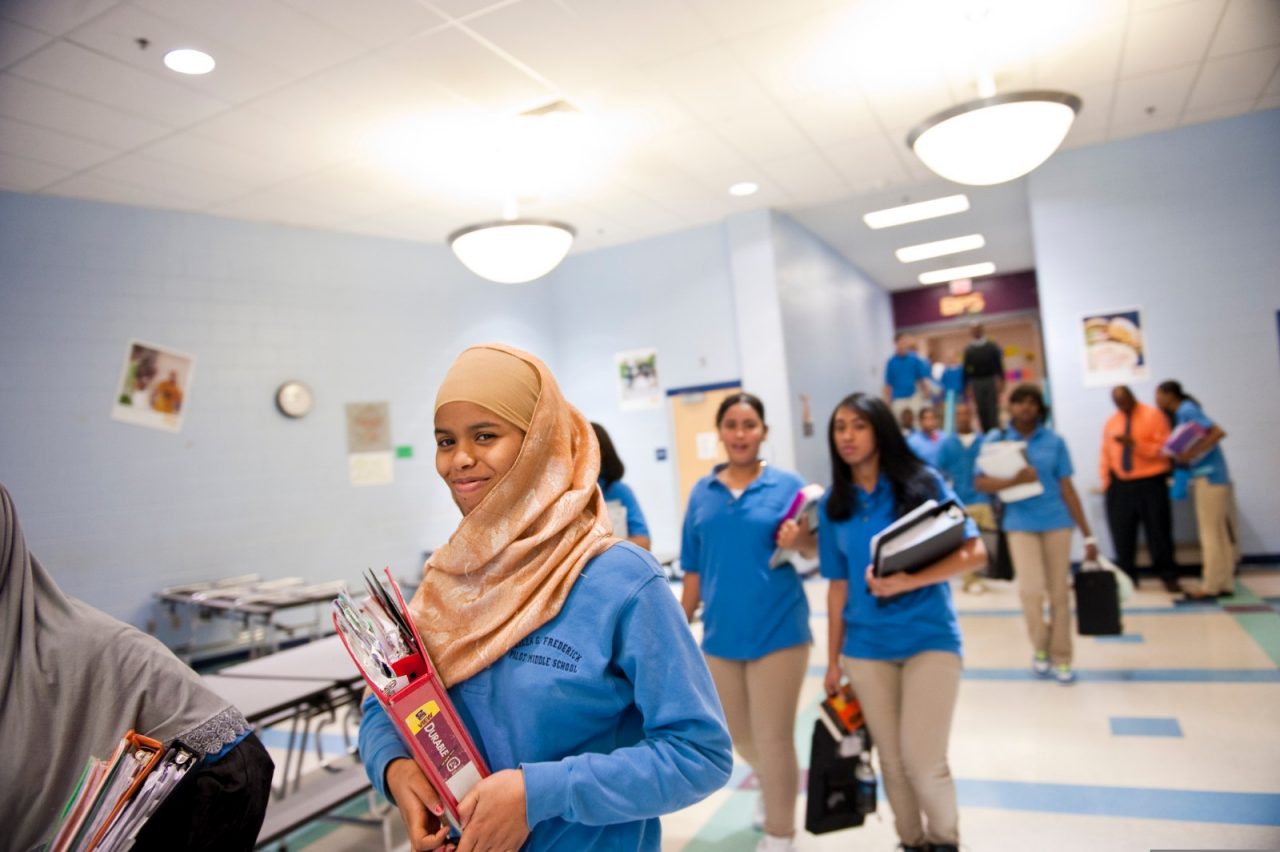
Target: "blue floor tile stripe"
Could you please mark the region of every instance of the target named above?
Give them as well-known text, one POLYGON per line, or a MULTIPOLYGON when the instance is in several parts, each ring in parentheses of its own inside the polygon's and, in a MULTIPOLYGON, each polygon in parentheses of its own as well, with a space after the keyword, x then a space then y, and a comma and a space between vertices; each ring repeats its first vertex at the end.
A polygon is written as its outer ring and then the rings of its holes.
POLYGON ((1109 718, 1112 736, 1169 737, 1181 738, 1183 734, 1179 721, 1175 718, 1167 717, 1134 717, 1117 716, 1109 718))
POLYGON ((984 807, 1024 811, 1242 825, 1280 826, 1280 794, 1098 786, 964 779, 956 779, 959 802, 962 807, 984 807))
MULTIPOLYGON (((1075 669, 1078 680, 1084 682, 1147 682, 1170 683, 1280 683, 1280 669, 1075 669)), ((982 681, 1043 681, 1028 668, 965 668, 963 674, 963 680, 982 681)), ((821 666, 810 666, 807 670, 808 676, 822 678, 827 670, 821 666)))

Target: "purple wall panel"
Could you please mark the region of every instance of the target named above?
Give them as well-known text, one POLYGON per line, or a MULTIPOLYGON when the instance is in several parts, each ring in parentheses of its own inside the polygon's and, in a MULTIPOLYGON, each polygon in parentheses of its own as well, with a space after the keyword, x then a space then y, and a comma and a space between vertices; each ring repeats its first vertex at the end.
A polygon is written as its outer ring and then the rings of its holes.
POLYGON ((904 291, 895 291, 891 295, 894 324, 897 329, 930 324, 943 321, 961 319, 967 316, 978 317, 1018 311, 1037 310, 1039 306, 1035 271, 1026 271, 977 279, 973 281, 973 294, 981 294, 983 304, 981 312, 961 314, 943 315, 943 300, 950 297, 948 284, 941 284, 904 291))

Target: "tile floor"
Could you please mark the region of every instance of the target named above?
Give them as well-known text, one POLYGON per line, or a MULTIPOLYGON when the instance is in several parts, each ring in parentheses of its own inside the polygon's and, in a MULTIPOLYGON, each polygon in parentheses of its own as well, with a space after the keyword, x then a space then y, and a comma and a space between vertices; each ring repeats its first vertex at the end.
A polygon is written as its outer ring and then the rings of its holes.
MULTIPOLYGON (((965 640, 965 673, 952 735, 951 762, 961 809, 962 848, 992 852, 1025 850, 1280 849, 1280 568, 1242 572, 1236 597, 1214 604, 1178 605, 1152 580, 1125 603, 1124 637, 1076 638, 1077 683, 1069 687, 1033 678, 1016 592, 1010 583, 993 583, 984 595, 955 594, 965 640)), ((749 827, 755 792, 749 769, 739 761, 729 785, 702 802, 664 818, 663 852, 752 852, 760 836, 749 827)), ((323 852, 384 848, 381 824, 349 822, 369 815, 363 799, 338 812, 338 820, 319 823, 292 836, 287 848, 323 852)), ((807 583, 816 638, 797 723, 797 743, 803 768, 825 666, 825 583, 807 583)), ((860 828, 819 836, 801 832, 795 841, 800 852, 850 849, 891 851, 897 842, 881 789, 881 812, 860 828)), ((335 725, 320 739, 327 752, 339 753, 343 742, 335 725)), ((393 813, 390 845, 404 842, 393 813)), ((283 737, 269 730, 265 738, 272 748, 283 746, 283 737)), ((803 824, 803 793, 797 799, 798 824, 803 824)))

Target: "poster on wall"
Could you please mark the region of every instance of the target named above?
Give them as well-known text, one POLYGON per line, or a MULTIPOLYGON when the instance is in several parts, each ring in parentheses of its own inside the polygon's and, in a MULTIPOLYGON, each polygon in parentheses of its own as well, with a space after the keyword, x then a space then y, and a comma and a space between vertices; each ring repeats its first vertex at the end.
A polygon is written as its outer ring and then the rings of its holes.
POLYGON ((1082 322, 1083 346, 1085 361, 1084 383, 1086 387, 1108 387, 1146 380, 1150 377, 1140 308, 1134 307, 1090 313, 1084 316, 1082 322))
POLYGON ((389 484, 393 481, 393 455, 390 430, 389 403, 385 402, 346 403, 347 437, 350 483, 357 486, 389 484))
POLYGON ((194 356, 164 347, 136 340, 130 341, 126 349, 123 368, 111 414, 113 419, 132 424, 173 432, 180 432, 184 410, 187 406, 194 367, 194 356))
POLYGON ((616 353, 615 358, 615 369, 619 385, 621 410, 638 410, 658 408, 662 406, 662 395, 656 365, 656 349, 644 349, 616 353))

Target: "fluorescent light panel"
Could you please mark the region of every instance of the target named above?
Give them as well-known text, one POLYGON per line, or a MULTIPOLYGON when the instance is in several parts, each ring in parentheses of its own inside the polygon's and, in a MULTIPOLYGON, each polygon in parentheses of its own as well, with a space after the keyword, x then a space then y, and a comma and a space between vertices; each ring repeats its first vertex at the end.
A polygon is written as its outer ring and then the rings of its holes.
POLYGON ((980 234, 973 234, 960 237, 952 238, 900 248, 894 252, 901 263, 909 263, 981 248, 985 246, 985 238, 980 234))
POLYGON ((971 209, 967 195, 959 194, 871 212, 863 216, 864 221, 871 229, 879 229, 963 212, 971 209))
POLYGON ((918 276, 919 283, 926 285, 942 283, 958 279, 978 277, 991 274, 995 271, 995 265, 991 261, 963 266, 960 266, 923 273, 918 276))

